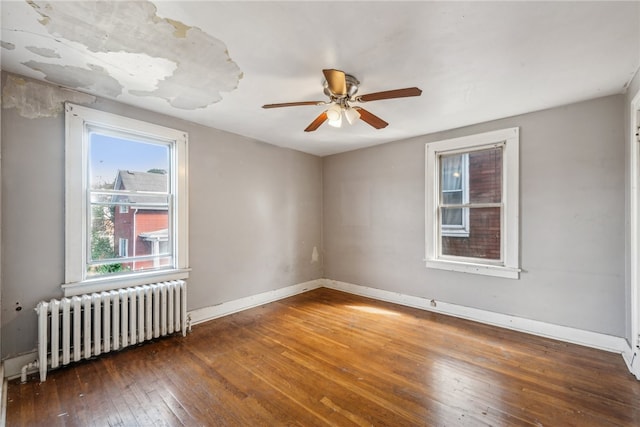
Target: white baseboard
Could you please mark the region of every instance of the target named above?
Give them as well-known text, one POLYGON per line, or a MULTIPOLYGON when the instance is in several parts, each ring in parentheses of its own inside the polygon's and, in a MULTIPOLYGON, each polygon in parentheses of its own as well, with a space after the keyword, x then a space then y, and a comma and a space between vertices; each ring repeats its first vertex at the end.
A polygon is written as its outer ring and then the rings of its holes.
POLYGON ((323 286, 329 288, 376 299, 466 319, 535 335, 603 350, 620 354, 624 353, 625 347, 628 347, 626 340, 622 338, 584 330, 503 314, 428 299, 333 280, 323 279, 323 286))
POLYGON ((640 381, 640 353, 637 349, 633 349, 629 343, 625 341, 626 346, 622 354, 624 360, 626 364, 629 371, 640 381))
MULTIPOLYGON (((453 316, 531 334, 621 354, 631 372, 640 380, 640 352, 634 357, 634 352, 624 338, 528 319, 428 299, 349 283, 326 279, 317 279, 306 282, 250 296, 208 307, 192 310, 188 314, 193 325, 289 297, 315 289, 325 287, 379 300, 453 316)), ((37 359, 37 351, 4 360, 4 376, 9 379, 20 377, 22 367, 37 359)))
MULTIPOLYGON (((189 311, 188 314, 190 317, 192 325, 210 320, 254 307, 308 291, 322 286, 322 281, 318 279, 255 295, 223 303, 217 305, 189 311)), ((20 377, 22 367, 38 359, 36 350, 4 360, 4 374, 6 379, 12 379, 20 377)), ((26 372, 29 374, 37 372, 37 367, 26 372)))
POLYGON ((323 279, 319 279, 310 281, 250 296, 208 307, 193 310, 189 312, 192 325, 221 317, 251 308, 292 296, 318 288, 322 286, 323 279))

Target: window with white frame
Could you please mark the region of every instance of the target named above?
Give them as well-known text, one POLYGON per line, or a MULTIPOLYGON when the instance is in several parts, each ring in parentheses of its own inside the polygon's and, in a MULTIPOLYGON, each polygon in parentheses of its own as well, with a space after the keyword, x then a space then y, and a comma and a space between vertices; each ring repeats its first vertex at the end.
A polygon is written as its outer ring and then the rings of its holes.
POLYGON ((188 266, 187 249, 187 136, 185 132, 72 104, 66 104, 66 165, 65 230, 66 242, 64 295, 70 295, 187 277, 188 266), (150 244, 149 241, 163 241, 164 245, 150 244))
POLYGON ((426 267, 512 278, 519 278, 519 233, 518 229, 519 183, 519 128, 512 128, 426 144, 426 267))

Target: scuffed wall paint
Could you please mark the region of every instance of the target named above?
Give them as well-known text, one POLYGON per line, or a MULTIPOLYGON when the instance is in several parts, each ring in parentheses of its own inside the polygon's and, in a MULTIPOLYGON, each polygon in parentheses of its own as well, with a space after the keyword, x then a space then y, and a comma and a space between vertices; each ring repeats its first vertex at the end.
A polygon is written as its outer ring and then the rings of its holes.
MULTIPOLYGON (((176 64, 174 71, 158 81, 156 87, 150 90, 129 90, 132 95, 160 97, 176 108, 185 109, 203 108, 222 99, 220 92, 234 90, 242 77, 241 69, 230 57, 224 43, 199 29, 168 18, 158 17, 155 5, 147 1, 125 2, 102 1, 90 2, 62 2, 28 1, 34 10, 43 18, 39 21, 52 35, 83 44, 92 52, 106 53, 125 52, 148 55, 152 57, 166 59, 176 64)), ((127 67, 126 63, 119 64, 115 59, 114 67, 127 67)), ((84 89, 86 80, 82 86, 70 86, 84 89)), ((40 70, 45 67, 39 63, 40 70)))
POLYGON ((33 61, 26 61, 24 65, 45 74, 45 80, 68 87, 83 89, 115 98, 122 93, 123 88, 121 84, 114 78, 102 67, 92 64, 87 64, 88 68, 83 68, 72 66, 66 66, 33 61))
POLYGON ((2 104, 3 108, 16 108, 21 116, 30 119, 48 117, 55 117, 64 110, 64 102, 68 101, 81 104, 91 104, 97 99, 93 96, 54 86, 33 81, 28 81, 24 79, 10 75, 8 75, 2 93, 2 104))
POLYGON ((15 49, 15 45, 13 43, 2 41, 0 41, 0 47, 1 47, 8 50, 13 50, 15 49))
POLYGON ((26 49, 40 56, 48 58, 61 58, 60 56, 55 50, 47 48, 42 48, 34 46, 27 46, 26 49))

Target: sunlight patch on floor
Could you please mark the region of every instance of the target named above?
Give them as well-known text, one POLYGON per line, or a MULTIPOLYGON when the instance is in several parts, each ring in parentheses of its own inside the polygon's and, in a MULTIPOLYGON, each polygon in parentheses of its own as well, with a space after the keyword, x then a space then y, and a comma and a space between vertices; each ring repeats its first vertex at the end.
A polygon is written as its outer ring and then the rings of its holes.
POLYGON ((383 308, 374 307, 363 305, 348 305, 345 307, 352 309, 372 314, 386 315, 391 316, 402 316, 402 314, 391 310, 381 309, 383 308))

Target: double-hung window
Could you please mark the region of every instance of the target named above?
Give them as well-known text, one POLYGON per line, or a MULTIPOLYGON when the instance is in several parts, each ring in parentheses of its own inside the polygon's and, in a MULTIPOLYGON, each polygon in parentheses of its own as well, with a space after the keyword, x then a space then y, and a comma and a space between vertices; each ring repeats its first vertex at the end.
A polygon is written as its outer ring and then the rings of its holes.
POLYGON ((187 277, 188 266, 187 249, 187 136, 185 132, 67 103, 66 112, 65 251, 65 296, 187 277))
POLYGON ((518 197, 519 132, 518 127, 487 133, 429 143, 426 146, 426 267, 512 278, 519 278, 518 197))

